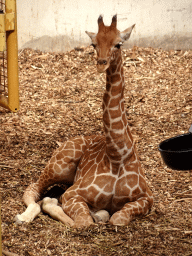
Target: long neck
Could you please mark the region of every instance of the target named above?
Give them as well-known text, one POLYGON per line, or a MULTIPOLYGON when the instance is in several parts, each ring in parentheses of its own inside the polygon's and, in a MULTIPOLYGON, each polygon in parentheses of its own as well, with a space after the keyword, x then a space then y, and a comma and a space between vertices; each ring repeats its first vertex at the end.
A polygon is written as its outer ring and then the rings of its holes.
POLYGON ((106 152, 110 159, 119 163, 126 157, 130 154, 132 154, 133 146, 133 139, 129 130, 124 105, 124 78, 122 60, 121 53, 120 49, 115 52, 115 58, 106 72, 106 90, 104 94, 103 101, 103 117, 104 127, 106 138, 106 152))

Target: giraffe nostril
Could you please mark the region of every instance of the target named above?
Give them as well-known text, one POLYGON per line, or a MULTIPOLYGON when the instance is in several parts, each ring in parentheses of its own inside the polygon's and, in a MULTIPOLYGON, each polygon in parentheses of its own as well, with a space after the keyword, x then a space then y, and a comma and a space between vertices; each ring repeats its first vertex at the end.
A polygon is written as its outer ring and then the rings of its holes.
POLYGON ((107 65, 107 61, 105 60, 98 60, 97 63, 99 65, 107 65))

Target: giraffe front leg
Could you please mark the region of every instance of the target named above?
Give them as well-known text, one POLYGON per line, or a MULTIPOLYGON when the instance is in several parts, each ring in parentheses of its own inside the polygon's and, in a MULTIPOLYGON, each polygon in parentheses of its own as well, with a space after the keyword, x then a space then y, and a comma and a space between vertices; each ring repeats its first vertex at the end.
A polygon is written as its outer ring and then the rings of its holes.
POLYGON ((88 206, 82 197, 78 195, 76 195, 66 201, 65 194, 64 192, 64 194, 62 197, 62 207, 65 213, 72 219, 73 219, 75 228, 80 228, 87 227, 93 224, 94 224, 94 222, 90 214, 90 211, 88 206))
POLYGON ((121 226, 128 225, 131 220, 136 216, 141 215, 146 215, 149 211, 152 205, 153 200, 152 199, 147 197, 144 197, 137 200, 137 201, 126 203, 122 209, 118 211, 113 214, 109 221, 109 223, 113 225, 117 225, 121 226))

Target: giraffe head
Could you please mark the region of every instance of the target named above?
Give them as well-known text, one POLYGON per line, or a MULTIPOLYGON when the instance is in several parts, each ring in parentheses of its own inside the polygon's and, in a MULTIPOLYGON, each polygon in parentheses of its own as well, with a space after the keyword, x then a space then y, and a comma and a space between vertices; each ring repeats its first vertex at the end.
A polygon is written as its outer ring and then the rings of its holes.
POLYGON ((121 32, 117 29, 117 15, 114 15, 110 26, 105 26, 103 21, 103 17, 100 15, 98 19, 98 33, 86 32, 91 39, 92 41, 92 46, 96 49, 97 55, 97 71, 101 73, 107 70, 110 65, 110 64, 114 59, 115 53, 120 50, 120 46, 127 40, 128 40, 131 34, 132 30, 135 25, 135 24, 125 30, 121 32))

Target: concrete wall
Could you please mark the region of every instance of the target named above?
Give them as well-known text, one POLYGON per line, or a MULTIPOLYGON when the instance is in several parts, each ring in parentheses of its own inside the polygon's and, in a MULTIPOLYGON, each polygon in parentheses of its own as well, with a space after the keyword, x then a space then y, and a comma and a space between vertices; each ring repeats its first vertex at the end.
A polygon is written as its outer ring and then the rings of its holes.
POLYGON ((69 50, 75 47, 89 44, 90 40, 84 31, 97 32, 98 27, 97 20, 100 14, 104 14, 104 24, 110 25, 112 16, 117 13, 118 17, 118 29, 122 31, 136 22, 136 26, 129 41, 129 47, 134 45, 143 46, 160 47, 166 49, 192 49, 192 0, 104 0, 17 0, 18 20, 18 38, 19 48, 29 47, 47 51, 64 51, 69 50))

